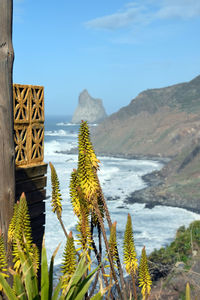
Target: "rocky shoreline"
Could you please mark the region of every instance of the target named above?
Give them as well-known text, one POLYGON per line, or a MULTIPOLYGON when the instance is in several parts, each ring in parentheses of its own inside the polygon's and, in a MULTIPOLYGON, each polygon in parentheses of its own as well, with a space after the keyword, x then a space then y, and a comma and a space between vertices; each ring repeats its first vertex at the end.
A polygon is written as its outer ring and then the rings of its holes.
POLYGON ((127 203, 145 203, 147 208, 152 208, 158 205, 168 206, 182 208, 196 213, 200 213, 200 204, 198 199, 188 199, 180 198, 177 194, 169 193, 165 192, 165 179, 162 175, 161 171, 155 171, 151 173, 145 174, 142 178, 148 186, 140 190, 135 191, 128 196, 125 201, 127 203))
MULTIPOLYGON (((163 170, 164 168, 168 166, 173 159, 172 157, 150 156, 140 155, 126 154, 118 153, 120 154, 106 153, 97 153, 97 157, 103 156, 110 157, 129 159, 144 160, 149 160, 156 161, 163 164, 161 171, 156 171, 143 175, 142 178, 148 186, 140 190, 135 191, 126 198, 125 203, 145 203, 147 208, 152 208, 157 205, 169 206, 181 208, 197 213, 200 213, 200 199, 191 198, 184 197, 177 194, 178 193, 169 192, 169 190, 166 186, 167 176, 163 170)), ((74 148, 65 151, 61 151, 58 153, 69 154, 78 154, 78 148, 74 148)))
MULTIPOLYGON (((134 155, 129 153, 125 154, 121 153, 116 154, 105 152, 106 153, 100 152, 95 151, 97 157, 103 156, 108 157, 120 158, 124 159, 141 160, 148 160, 157 161, 164 164, 168 163, 171 159, 173 157, 162 157, 158 155, 156 156, 157 155, 152 156, 148 155, 149 156, 143 155, 134 155)), ((76 146, 75 148, 71 148, 70 150, 61 151, 57 151, 56 153, 67 154, 78 154, 78 149, 76 146)))

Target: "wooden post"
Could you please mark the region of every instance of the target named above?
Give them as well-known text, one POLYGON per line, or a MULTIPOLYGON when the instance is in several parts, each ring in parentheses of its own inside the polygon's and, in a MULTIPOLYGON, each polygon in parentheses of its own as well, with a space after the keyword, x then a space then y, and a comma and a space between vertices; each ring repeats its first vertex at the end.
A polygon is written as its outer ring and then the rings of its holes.
POLYGON ((14 54, 12 43, 12 24, 13 2, 12 0, 0 0, 0 227, 5 235, 6 240, 9 223, 12 216, 15 199, 15 153, 14 148, 13 125, 13 100, 12 77, 14 54))

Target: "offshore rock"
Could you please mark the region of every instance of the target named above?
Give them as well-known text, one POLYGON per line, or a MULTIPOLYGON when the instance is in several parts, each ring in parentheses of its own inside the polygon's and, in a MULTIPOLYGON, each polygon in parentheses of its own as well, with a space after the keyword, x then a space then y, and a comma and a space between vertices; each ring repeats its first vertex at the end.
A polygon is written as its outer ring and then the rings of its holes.
POLYGON ((107 115, 103 106, 102 101, 101 99, 95 99, 91 97, 86 89, 82 91, 82 92, 79 96, 79 102, 72 119, 72 123, 80 123, 82 120, 87 121, 90 123, 98 123, 103 120, 107 117, 107 115))

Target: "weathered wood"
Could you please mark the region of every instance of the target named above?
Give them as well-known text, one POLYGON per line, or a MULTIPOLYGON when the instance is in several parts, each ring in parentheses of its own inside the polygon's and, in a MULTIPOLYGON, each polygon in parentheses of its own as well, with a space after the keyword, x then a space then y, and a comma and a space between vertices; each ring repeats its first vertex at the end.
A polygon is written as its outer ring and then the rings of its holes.
POLYGON ((16 167, 16 201, 18 201, 22 193, 25 192, 31 220, 32 234, 33 240, 41 251, 42 240, 44 232, 45 218, 45 204, 44 200, 46 199, 46 182, 47 164, 43 163, 39 163, 38 165, 26 165, 22 167, 16 167))
POLYGON ((13 0, 0 0, 0 226, 5 235, 6 240, 9 223, 12 216, 15 197, 15 153, 14 148, 13 125, 13 101, 12 78, 13 65, 14 53, 12 43, 12 24, 13 0))
POLYGON ((29 212, 31 219, 33 219, 41 214, 43 214, 45 210, 45 202, 43 201, 39 202, 38 202, 31 205, 28 205, 29 211, 29 212))
MULTIPOLYGON (((28 206, 31 205, 37 204, 35 205, 37 205, 38 202, 42 202, 46 197, 46 191, 45 189, 41 189, 39 190, 28 192, 26 192, 26 198, 28 206)), ((16 196, 16 200, 17 202, 20 198, 21 194, 17 194, 16 196)))
POLYGON ((40 215, 36 217, 31 220, 33 225, 36 226, 34 227, 36 231, 39 229, 41 229, 45 223, 45 214, 40 214, 40 215))
POLYGON ((44 232, 45 216, 45 214, 42 214, 32 219, 31 220, 32 233, 33 241, 37 245, 41 252, 41 250, 42 240, 44 232))
POLYGON ((17 167, 16 170, 16 182, 23 181, 30 178, 43 176, 47 171, 47 164, 45 163, 40 163, 42 164, 32 165, 34 166, 30 165, 21 167, 17 167))
POLYGON ((22 194, 24 191, 26 195, 27 191, 28 192, 34 191, 45 187, 46 186, 46 182, 47 180, 46 176, 42 176, 38 178, 33 178, 29 180, 25 181, 22 183, 17 183, 16 185, 17 195, 22 194))

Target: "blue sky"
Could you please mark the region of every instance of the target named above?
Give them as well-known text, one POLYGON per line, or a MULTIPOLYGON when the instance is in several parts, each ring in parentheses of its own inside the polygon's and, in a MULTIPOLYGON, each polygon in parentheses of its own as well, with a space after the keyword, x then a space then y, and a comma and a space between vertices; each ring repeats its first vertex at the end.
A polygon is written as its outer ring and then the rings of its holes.
POLYGON ((162 87, 189 80, 200 74, 200 0, 140 0, 136 1, 108 0, 62 0, 56 1, 48 0, 14 0, 13 44, 15 53, 14 72, 14 82, 24 84, 43 85, 45 89, 45 114, 72 115, 78 103, 78 97, 81 91, 86 88, 93 98, 101 98, 108 115, 129 104, 132 99, 145 89, 162 87))

